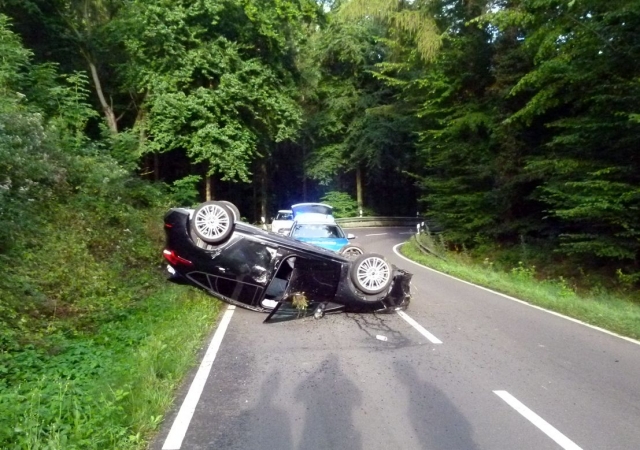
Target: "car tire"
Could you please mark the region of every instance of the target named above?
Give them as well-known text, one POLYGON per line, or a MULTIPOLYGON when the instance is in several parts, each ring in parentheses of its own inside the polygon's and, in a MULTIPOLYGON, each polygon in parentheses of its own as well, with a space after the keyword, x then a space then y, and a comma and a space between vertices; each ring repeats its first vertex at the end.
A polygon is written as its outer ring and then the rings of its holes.
POLYGON ((339 252, 340 254, 349 259, 354 259, 358 257, 363 254, 364 254, 364 251, 360 246, 348 244, 343 247, 339 252))
POLYGON ((194 211, 190 223, 191 228, 194 234, 205 243, 210 244, 215 244, 223 242, 230 236, 233 231, 234 225, 234 215, 231 209, 222 202, 214 201, 211 201, 200 204, 194 211))
POLYGON ((392 282, 392 268, 390 263, 381 255, 373 253, 366 253, 356 258, 353 263, 350 270, 350 277, 356 288, 366 294, 371 295, 380 293, 389 287, 392 282))
POLYGON ((239 209, 232 203, 228 201, 222 200, 220 202, 226 205, 232 212, 234 216, 234 221, 236 222, 240 221, 241 217, 241 215, 239 209))

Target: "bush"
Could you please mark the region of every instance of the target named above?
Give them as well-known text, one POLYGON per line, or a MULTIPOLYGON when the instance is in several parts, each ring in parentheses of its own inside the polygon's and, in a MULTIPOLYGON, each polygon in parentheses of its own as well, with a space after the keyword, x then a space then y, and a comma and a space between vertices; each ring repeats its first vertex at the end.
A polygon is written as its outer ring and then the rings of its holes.
POLYGON ((337 191, 330 191, 321 198, 321 202, 329 204, 333 207, 333 213, 336 218, 349 217, 357 217, 359 214, 358 205, 356 201, 346 193, 337 191))

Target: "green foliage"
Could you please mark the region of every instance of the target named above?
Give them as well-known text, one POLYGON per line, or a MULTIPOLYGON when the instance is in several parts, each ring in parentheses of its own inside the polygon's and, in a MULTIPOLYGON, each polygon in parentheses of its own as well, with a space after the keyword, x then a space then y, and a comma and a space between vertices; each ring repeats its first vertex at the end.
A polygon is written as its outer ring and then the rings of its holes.
POLYGON ((361 174, 365 203, 379 209, 415 211, 415 188, 420 190, 421 207, 447 234, 418 237, 438 254, 435 265, 480 258, 482 284, 505 286, 505 293, 540 295, 539 304, 638 337, 636 304, 612 299, 603 285, 634 293, 640 279, 640 81, 640 5, 636 0, 598 1, 521 0, 514 2, 406 1, 188 0, 4 0, 0 23, 0 309, 0 448, 136 448, 155 427, 186 364, 179 347, 192 349, 214 314, 202 297, 183 303, 176 290, 167 290, 155 270, 163 237, 158 220, 167 205, 195 203, 201 174, 223 178, 222 192, 240 189, 230 181, 250 181, 256 165, 286 171, 293 198, 300 178, 320 184, 338 216, 356 216, 355 173, 361 174), (130 172, 150 165, 150 153, 163 153, 157 175, 179 180, 170 185, 145 183, 130 172), (596 297, 580 298, 579 279, 596 297), (99 124, 111 110, 115 123, 99 124), (332 5, 332 12, 325 16, 322 5, 332 5))
POLYGON ((0 16, 0 42, 2 53, 6 56, 0 69, 0 90, 3 94, 0 98, 0 252, 7 249, 14 240, 17 232, 22 229, 34 230, 36 226, 30 215, 38 203, 55 197, 64 186, 67 173, 65 168, 66 154, 61 149, 72 152, 77 150, 75 143, 84 139, 72 122, 80 120, 91 114, 86 106, 82 104, 83 94, 77 94, 81 80, 74 86, 60 83, 51 67, 40 67, 32 65, 30 52, 24 49, 20 41, 10 29, 6 16, 0 16), (64 103, 50 110, 48 115, 30 100, 32 96, 36 99, 46 93, 49 98, 58 99, 64 98, 64 103), (41 80, 43 85, 32 85, 33 80, 41 80), (66 108, 73 105, 77 106, 77 110, 67 111, 66 108))
POLYGON ((59 146, 67 151, 75 153, 83 151, 90 145, 85 130, 88 123, 91 119, 97 117, 97 113, 88 103, 90 94, 87 76, 82 72, 77 72, 71 75, 62 76, 59 85, 55 85, 48 91, 50 102, 55 102, 52 106, 50 124, 51 132, 56 134, 56 138, 64 141, 59 143, 59 146))
POLYGON ((21 93, 14 91, 20 86, 20 82, 22 71, 29 63, 31 52, 23 47, 18 36, 9 29, 9 19, 5 14, 0 14, 0 54, 2 57, 0 60, 0 92, 2 93, 3 101, 16 101, 21 97, 21 93))
POLYGON ((407 85, 421 88, 424 100, 417 114, 423 119, 420 150, 424 169, 419 171, 425 208, 453 241, 476 247, 477 236, 514 247, 521 236, 569 256, 579 265, 586 258, 592 271, 608 266, 611 277, 621 264, 628 273, 637 273, 639 252, 638 169, 634 149, 639 147, 637 123, 633 120, 640 94, 637 78, 637 44, 638 4, 628 1, 612 3, 538 1, 534 0, 506 6, 475 18, 454 5, 440 18, 449 29, 439 58, 423 72, 422 79, 407 85), (461 18, 478 28, 459 25, 461 18))
POLYGON ((424 166, 424 176, 419 183, 426 195, 421 198, 429 215, 437 224, 445 229, 449 238, 457 243, 472 244, 475 236, 487 234, 496 237, 508 231, 500 224, 509 213, 509 197, 514 175, 505 173, 513 161, 506 161, 496 156, 513 150, 506 147, 510 143, 502 139, 500 125, 495 115, 492 99, 487 91, 491 82, 489 67, 491 53, 485 32, 471 28, 462 28, 457 35, 450 37, 446 42, 441 56, 419 83, 430 86, 423 104, 417 113, 427 124, 426 130, 420 133, 421 139, 419 150, 424 166))
POLYGON ((372 18, 388 22, 392 27, 411 36, 422 58, 427 61, 432 60, 440 49, 441 41, 435 19, 426 8, 428 1, 399 2, 395 0, 351 0, 345 3, 340 12, 346 20, 363 19, 372 18))
POLYGON ((7 371, 0 402, 0 444, 4 448, 45 448, 64 449, 97 448, 142 448, 150 433, 157 429, 163 413, 173 400, 172 393, 194 360, 202 338, 217 316, 217 306, 201 294, 189 299, 176 288, 167 289, 159 284, 155 289, 148 291, 145 299, 140 298, 134 307, 125 308, 105 318, 93 333, 82 332, 68 338, 57 333, 55 348, 42 350, 34 348, 4 353, 0 366, 7 371))
POLYGON ((188 206, 197 204, 199 193, 195 185, 201 181, 201 177, 196 175, 190 175, 174 182, 171 187, 171 194, 174 199, 176 204, 188 206))
POLYGON ((0 379, 0 448, 141 448, 171 402, 173 391, 190 365, 203 337, 218 311, 209 298, 199 295, 189 301, 176 288, 167 289, 164 278, 156 269, 164 236, 159 218, 172 201, 158 188, 132 175, 101 149, 105 144, 91 141, 83 131, 95 113, 87 103, 88 81, 82 73, 59 76, 55 65, 35 65, 4 17, 0 15, 0 91, 0 230, 0 379))
POLYGON ((144 131, 148 134, 147 151, 156 152, 184 149, 192 162, 206 164, 208 174, 219 173, 223 180, 249 180, 251 163, 269 147, 269 143, 292 138, 300 127, 301 112, 294 99, 291 68, 286 66, 291 36, 287 32, 296 28, 293 23, 310 15, 308 4, 274 0, 273 8, 257 7, 252 1, 241 5, 237 2, 154 2, 140 0, 132 3, 127 11, 128 19, 123 25, 127 31, 126 44, 134 62, 127 77, 141 90, 146 91, 144 131))
POLYGON ((520 280, 534 280, 536 273, 535 266, 526 267, 522 261, 519 261, 518 266, 512 268, 510 273, 515 279, 520 280))
POLYGON ((335 191, 329 191, 321 198, 321 202, 329 204, 333 207, 333 213, 336 218, 349 217, 356 217, 359 215, 359 211, 357 201, 348 194, 343 192, 335 191))
MULTIPOLYGON (((38 114, 20 114, 4 115, 5 139, 24 145, 35 132, 35 142, 48 142, 46 165, 35 157, 46 149, 30 146, 21 155, 23 164, 9 167, 13 182, 3 193, 3 213, 12 213, 5 219, 14 223, 0 257, 4 275, 0 281, 0 438, 0 448, 139 448, 147 434, 158 425, 158 419, 171 400, 171 393, 189 364, 180 347, 170 356, 165 343, 176 344, 175 330, 189 330, 184 342, 191 350, 199 345, 199 339, 212 320, 210 301, 203 301, 194 309, 185 306, 176 294, 167 298, 164 278, 155 271, 163 238, 159 220, 168 202, 156 188, 131 176, 109 157, 93 153, 71 155, 58 151, 53 143, 68 142, 64 139, 50 139, 38 114), (19 168, 29 183, 21 181, 19 168), (130 361, 137 361, 134 371, 130 361), (144 371, 146 363, 152 371, 144 371)), ((12 160, 3 156, 2 163, 9 164, 12 160)))
POLYGON ((306 156, 305 175, 332 190, 355 191, 355 174, 358 169, 367 174, 364 182, 365 204, 374 207, 380 204, 384 208, 386 194, 397 194, 400 198, 404 190, 399 186, 390 186, 390 177, 392 183, 407 184, 407 170, 413 166, 413 140, 411 136, 415 122, 410 112, 397 105, 394 98, 399 92, 399 87, 389 88, 378 75, 376 65, 385 61, 389 52, 383 37, 385 33, 384 27, 369 21, 332 21, 312 35, 303 50, 303 59, 310 94, 305 97, 305 106, 308 118, 303 133, 310 149, 306 156), (377 196, 377 191, 382 191, 385 195, 377 196))

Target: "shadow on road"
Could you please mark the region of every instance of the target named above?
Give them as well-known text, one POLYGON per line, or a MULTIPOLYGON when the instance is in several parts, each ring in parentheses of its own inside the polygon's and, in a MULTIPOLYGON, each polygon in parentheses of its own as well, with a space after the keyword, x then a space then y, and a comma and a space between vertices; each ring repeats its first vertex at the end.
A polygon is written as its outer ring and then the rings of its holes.
POLYGON ((277 407, 273 403, 274 398, 278 395, 280 390, 281 376, 280 372, 275 372, 267 376, 261 387, 261 393, 258 402, 253 412, 259 415, 258 420, 266 423, 259 427, 260 431, 260 435, 256 437, 255 448, 270 449, 283 449, 292 448, 292 435, 290 419, 287 411, 277 407))
POLYGON ((397 379, 406 387, 409 401, 409 409, 408 414, 417 437, 420 441, 422 448, 427 448, 431 450, 473 450, 478 448, 472 438, 472 429, 469 423, 443 392, 430 383, 421 380, 415 368, 409 362, 395 362, 394 367, 397 379))
POLYGON ((302 435, 298 450, 346 449, 353 450, 362 449, 362 438, 360 432, 355 429, 353 421, 353 410, 362 404, 362 395, 359 389, 341 370, 337 355, 330 355, 321 365, 319 369, 304 380, 297 386, 295 393, 295 399, 304 404, 306 412, 302 435))
MULTIPOLYGON (((214 417, 208 417, 209 427, 203 424, 199 426, 200 432, 192 436, 192 440, 183 448, 200 449, 250 450, 277 449, 293 449, 291 421, 289 413, 285 409, 277 407, 273 402, 281 392, 281 372, 275 371, 266 376, 260 388, 260 395, 255 406, 236 415, 230 411, 229 417, 219 413, 214 417)), ((230 408, 235 408, 231 405, 226 406, 230 408)))

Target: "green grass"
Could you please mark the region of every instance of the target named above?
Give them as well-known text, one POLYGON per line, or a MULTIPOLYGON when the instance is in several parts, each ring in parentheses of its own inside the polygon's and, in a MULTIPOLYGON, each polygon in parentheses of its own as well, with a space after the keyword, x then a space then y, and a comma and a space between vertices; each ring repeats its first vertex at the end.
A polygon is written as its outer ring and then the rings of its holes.
POLYGON ((171 403, 178 385, 196 361, 196 354, 216 321, 220 308, 218 301, 194 289, 169 283, 165 279, 161 254, 164 241, 162 216, 166 210, 161 193, 147 185, 126 179, 107 184, 99 178, 94 190, 65 195, 57 201, 41 202, 31 217, 32 228, 21 227, 11 246, 0 253, 3 275, 0 279, 0 449, 145 449, 171 403))
POLYGON ((497 270, 488 259, 481 263, 476 262, 463 253, 459 254, 444 251, 442 246, 427 235, 423 235, 421 243, 428 248, 434 250, 436 255, 426 253, 421 250, 414 238, 401 248, 401 253, 412 260, 432 268, 459 278, 500 292, 539 306, 634 339, 640 339, 640 303, 631 298, 620 296, 601 288, 586 294, 577 294, 575 288, 563 278, 539 280, 534 266, 528 267, 521 263, 509 271, 497 270))
MULTIPOLYGON (((162 273, 162 250, 165 238, 162 218, 168 207, 196 196, 192 179, 170 189, 162 183, 149 183, 120 165, 111 154, 130 155, 131 147, 120 148, 111 137, 94 142, 80 135, 90 115, 83 104, 81 83, 67 89, 54 83, 59 95, 69 94, 75 109, 67 119, 57 111, 49 118, 30 102, 0 101, 2 186, 0 198, 0 449, 145 449, 173 399, 177 386, 196 361, 196 354, 216 320, 221 303, 193 289, 169 284, 162 273)), ((26 60, 17 65, 28 71, 26 60)))
POLYGON ((194 364, 204 337, 210 330, 219 312, 219 302, 192 289, 176 286, 159 286, 157 292, 122 315, 119 319, 104 324, 91 334, 59 338, 53 354, 42 353, 34 347, 13 355, 19 361, 12 361, 21 368, 19 375, 14 375, 11 384, 3 386, 0 396, 0 449, 131 449, 144 448, 172 402, 177 387, 186 373, 194 364))

